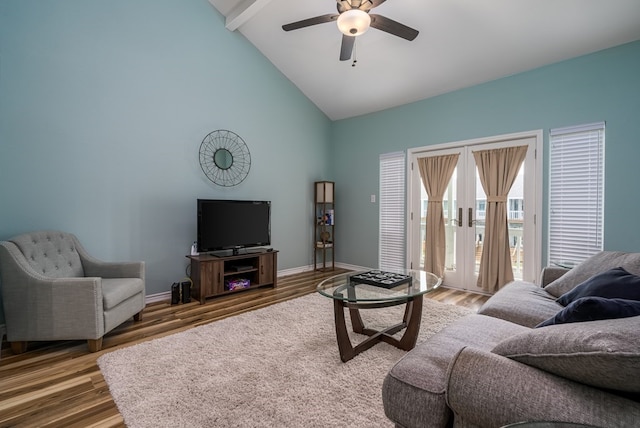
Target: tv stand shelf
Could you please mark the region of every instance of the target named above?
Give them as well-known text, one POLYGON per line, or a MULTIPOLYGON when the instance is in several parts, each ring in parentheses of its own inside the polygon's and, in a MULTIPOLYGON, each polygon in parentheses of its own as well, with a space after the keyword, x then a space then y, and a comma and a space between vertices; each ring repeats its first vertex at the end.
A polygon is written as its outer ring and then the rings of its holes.
POLYGON ((191 261, 192 296, 199 300, 201 304, 208 298, 265 286, 277 287, 277 250, 225 256, 216 256, 207 254, 195 255, 186 255, 191 261), (250 285, 246 288, 229 290, 227 286, 228 282, 239 279, 248 280, 250 285))

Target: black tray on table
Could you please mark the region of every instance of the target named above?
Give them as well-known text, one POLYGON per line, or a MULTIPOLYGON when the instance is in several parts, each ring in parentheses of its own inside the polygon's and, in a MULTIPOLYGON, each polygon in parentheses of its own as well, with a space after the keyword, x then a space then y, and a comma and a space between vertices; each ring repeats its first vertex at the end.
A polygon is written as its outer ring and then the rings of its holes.
POLYGON ((382 271, 378 270, 374 270, 366 272, 352 275, 349 278, 350 282, 355 284, 359 283, 371 285, 390 289, 402 284, 411 283, 412 277, 408 275, 382 271))

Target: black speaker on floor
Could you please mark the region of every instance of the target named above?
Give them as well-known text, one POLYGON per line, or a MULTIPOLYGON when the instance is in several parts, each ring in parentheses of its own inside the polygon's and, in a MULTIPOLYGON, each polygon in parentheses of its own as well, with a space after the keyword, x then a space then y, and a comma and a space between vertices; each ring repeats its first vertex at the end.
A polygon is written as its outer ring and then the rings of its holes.
POLYGON ((177 283, 173 283, 171 287, 171 304, 174 305, 179 303, 180 301, 180 285, 177 283))
POLYGON ((191 299, 190 291, 191 283, 187 281, 186 282, 182 282, 181 287, 182 285, 182 303, 188 303, 192 300, 191 299))

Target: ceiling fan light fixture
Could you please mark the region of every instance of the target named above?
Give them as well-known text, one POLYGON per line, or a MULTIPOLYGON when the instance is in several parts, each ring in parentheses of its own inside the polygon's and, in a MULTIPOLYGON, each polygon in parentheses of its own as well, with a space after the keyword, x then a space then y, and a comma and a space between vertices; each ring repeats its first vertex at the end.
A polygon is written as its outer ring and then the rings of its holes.
POLYGON ((351 9, 342 13, 341 13, 337 19, 337 26, 342 33, 348 36, 358 36, 364 33, 369 27, 371 22, 371 18, 368 13, 358 9, 351 9))

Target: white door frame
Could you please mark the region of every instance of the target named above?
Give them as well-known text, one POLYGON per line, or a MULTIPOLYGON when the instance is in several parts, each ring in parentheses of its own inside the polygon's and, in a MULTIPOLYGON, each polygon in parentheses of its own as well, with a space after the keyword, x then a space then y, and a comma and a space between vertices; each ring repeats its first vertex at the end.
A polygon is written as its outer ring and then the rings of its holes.
POLYGON ((524 280, 538 283, 541 269, 542 251, 542 207, 543 185, 543 129, 460 141, 412 148, 407 150, 407 176, 406 197, 407 203, 406 222, 407 226, 406 252, 407 268, 411 268, 410 264, 413 257, 412 250, 417 247, 415 241, 420 235, 414 231, 413 213, 419 219, 421 207, 413 205, 420 200, 411 194, 414 184, 415 176, 412 172, 414 167, 413 161, 418 154, 423 154, 436 150, 444 150, 473 145, 495 143, 528 138, 534 138, 535 154, 535 181, 531 184, 527 182, 527 188, 531 185, 535 186, 534 192, 535 206, 533 213, 533 220, 534 230, 532 236, 526 236, 527 240, 533 238, 533 247, 532 268, 527 270, 524 280))

